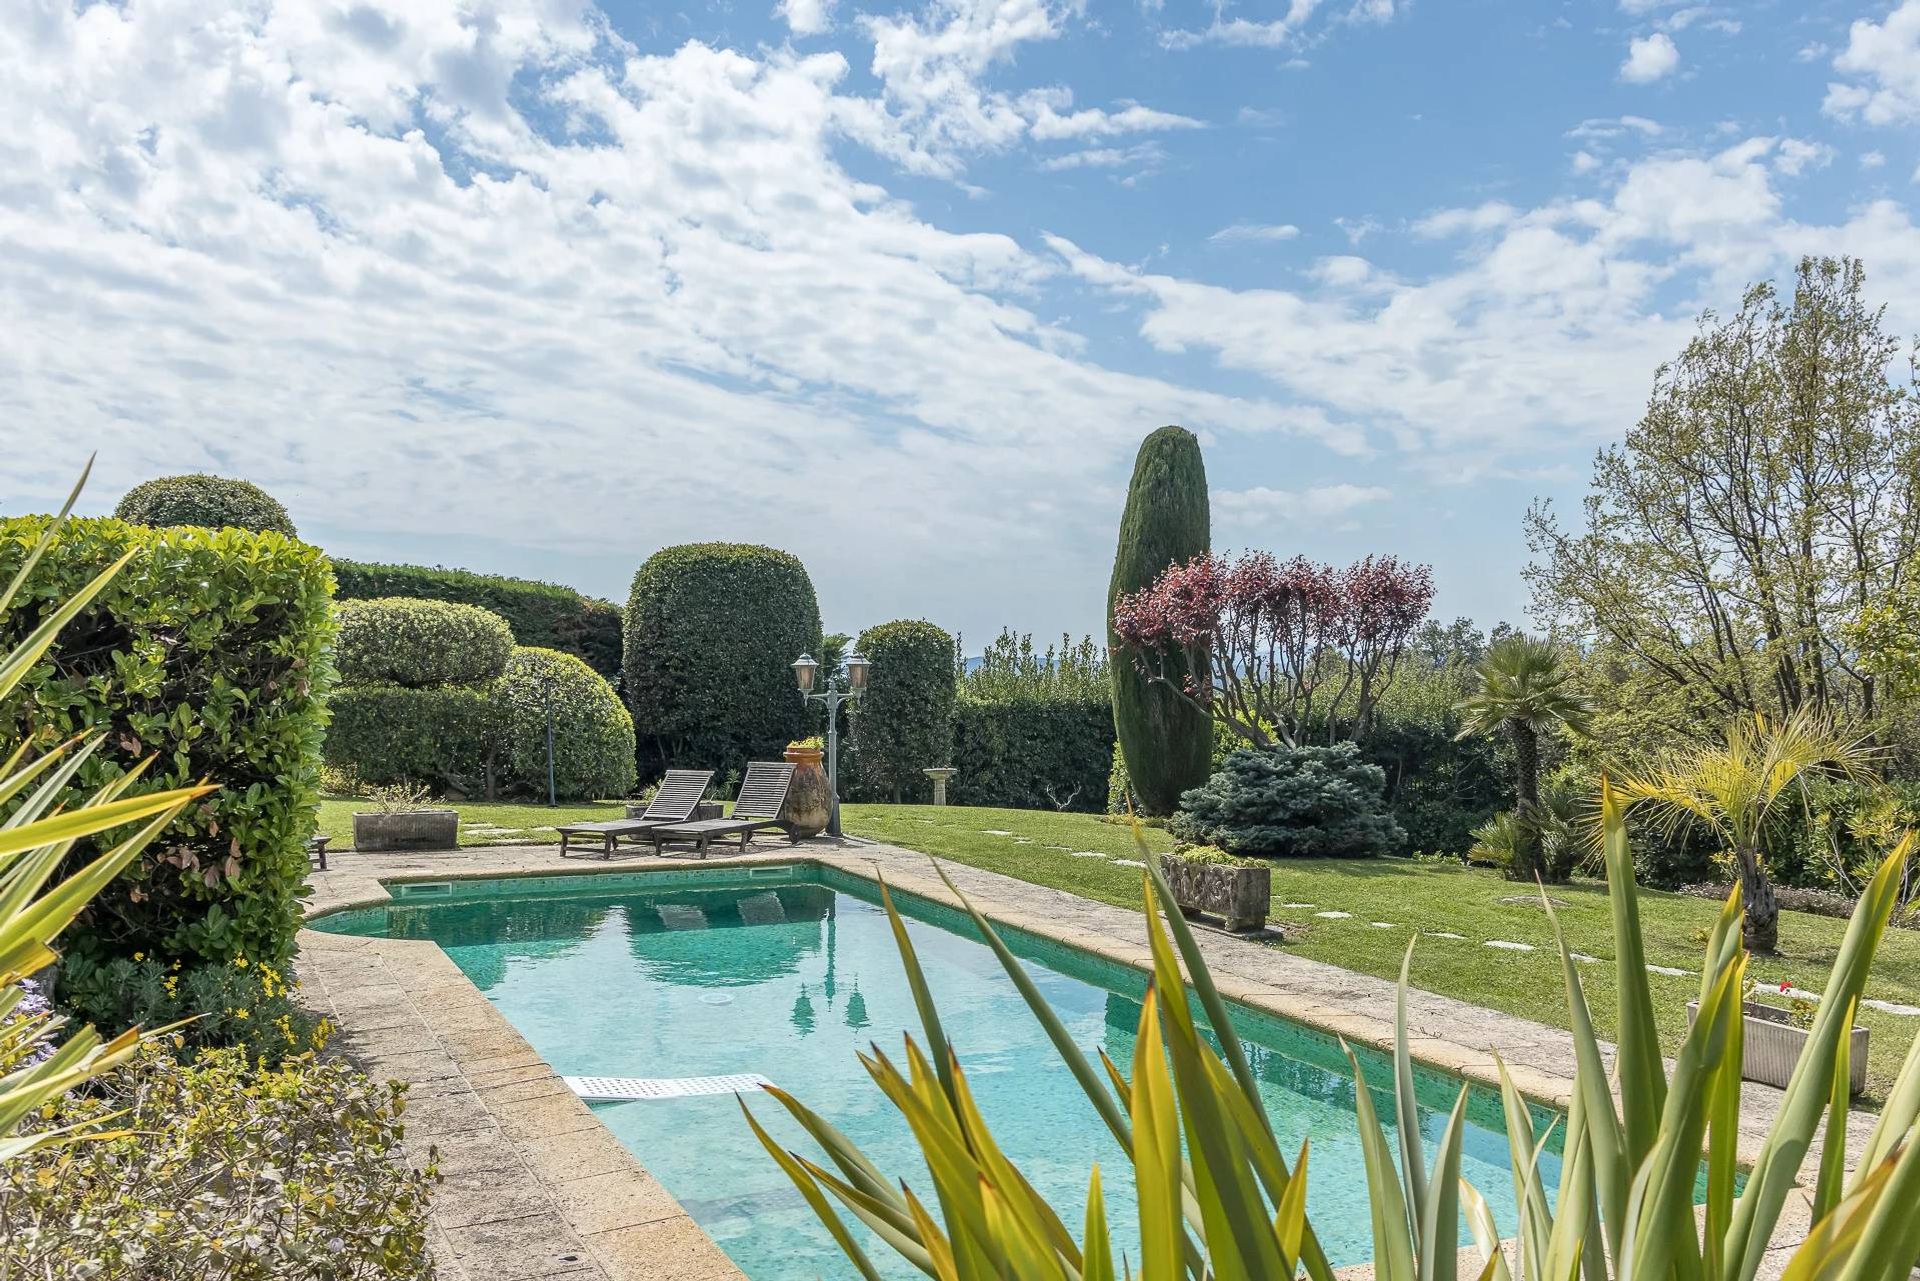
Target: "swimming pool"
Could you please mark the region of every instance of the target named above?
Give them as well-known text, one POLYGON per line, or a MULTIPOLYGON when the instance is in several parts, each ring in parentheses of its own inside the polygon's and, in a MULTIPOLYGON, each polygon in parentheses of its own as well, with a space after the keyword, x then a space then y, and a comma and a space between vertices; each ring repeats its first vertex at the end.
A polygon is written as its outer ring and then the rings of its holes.
MULTIPOLYGON (((757 1073, 792 1091, 859 1143, 885 1169, 924 1189, 924 1172, 907 1129, 855 1059, 872 1042, 896 1056, 902 1032, 920 1030, 876 886, 830 869, 812 866, 545 877, 391 886, 394 904, 317 919, 313 929, 434 941, 559 1074, 671 1078, 757 1073)), ((1082 1219, 1088 1167, 1100 1161, 1116 1243, 1136 1241, 1132 1188, 1112 1174, 1125 1160, 993 955, 961 912, 911 895, 896 894, 945 1022, 984 1112, 1010 1155, 1071 1224, 1082 1219)), ((825 1231, 748 1130, 732 1094, 593 1105, 597 1114, 753 1281, 852 1276, 825 1231)), ((1308 1208, 1335 1266, 1367 1261, 1371 1243, 1350 1071, 1333 1037, 1239 1006, 1234 1016, 1284 1152, 1312 1138, 1308 1208)), ((1019 930, 1000 931, 1081 1045, 1129 1063, 1146 979, 1133 969, 1019 930)), ((1470 1095, 1462 1172, 1488 1199, 1504 1233, 1514 1230, 1512 1182, 1497 1096, 1477 1086, 1470 1095)), ((1443 1073, 1416 1071, 1423 1132, 1436 1143, 1461 1083, 1443 1073)), ((772 1100, 749 1100, 759 1118, 785 1144, 810 1152, 811 1145, 772 1100)), ((1383 1120, 1392 1120, 1390 1065, 1382 1055, 1362 1054, 1383 1120)), ((1549 1152, 1541 1173, 1550 1188, 1558 1179, 1558 1157, 1549 1152)), ((919 1275, 896 1262, 892 1274, 919 1275)))

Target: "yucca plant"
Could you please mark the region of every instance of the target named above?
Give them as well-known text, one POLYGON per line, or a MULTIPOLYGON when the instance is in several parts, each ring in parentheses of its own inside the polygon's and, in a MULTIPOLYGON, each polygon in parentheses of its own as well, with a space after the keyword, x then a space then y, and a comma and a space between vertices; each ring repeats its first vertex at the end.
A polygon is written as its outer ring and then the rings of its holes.
POLYGON ((1803 792, 1808 781, 1821 776, 1868 782, 1879 752, 1868 739, 1847 733, 1830 718, 1808 707, 1784 718, 1770 719, 1762 715, 1730 722, 1723 743, 1699 744, 1675 750, 1649 770, 1624 774, 1617 787, 1629 806, 1645 812, 1671 836, 1694 824, 1705 825, 1725 841, 1738 874, 1744 907, 1743 934, 1749 950, 1771 953, 1777 948, 1779 908, 1765 864, 1762 840, 1778 806, 1803 792))
MULTIPOLYGON (((1845 1168, 1849 1029, 1913 839, 1889 852, 1858 904, 1797 1069, 1743 1188, 1737 1187, 1736 1150, 1741 1094, 1741 999, 1748 959, 1740 943, 1738 890, 1725 903, 1706 948, 1698 1017, 1666 1076, 1647 976, 1621 796, 1602 787, 1601 820, 1617 947, 1617 1100, 1573 959, 1559 941, 1578 1067, 1569 1111, 1543 1134, 1505 1069, 1499 1070, 1520 1223, 1515 1240, 1504 1249, 1486 1201, 1461 1175, 1465 1087, 1429 1160, 1417 1119, 1404 1005, 1412 945, 1403 964, 1394 1069, 1398 1162, 1351 1049, 1377 1275, 1387 1281, 1456 1281, 1463 1214, 1483 1260, 1477 1280, 1753 1281, 1805 1154, 1824 1124, 1830 1136, 1819 1165, 1813 1230, 1791 1255, 1791 1281, 1902 1281, 1920 1250, 1920 1042, 1916 1040, 1857 1166, 1845 1168), (1548 1200, 1539 1161, 1557 1127, 1563 1152, 1556 1197, 1548 1200), (1706 1202, 1696 1214, 1695 1179, 1705 1164, 1706 1202)), ((1139 1238, 1116 1243, 1104 1215, 1100 1170, 1089 1171, 1087 1213, 1076 1234, 1009 1161, 977 1107, 892 898, 882 891, 922 1026, 924 1046, 909 1035, 899 1064, 876 1047, 861 1061, 916 1137, 927 1167, 919 1191, 881 1168, 793 1094, 766 1087, 825 1153, 825 1162, 780 1147, 742 1102, 748 1122, 866 1281, 882 1276, 842 1214, 868 1227, 886 1248, 939 1281, 1212 1281, 1281 1281, 1301 1273, 1317 1281, 1333 1276, 1305 1208, 1306 1146, 1290 1161, 1276 1142, 1245 1055, 1189 927, 1176 911, 1160 916, 1166 886, 1149 859, 1143 893, 1154 966, 1130 1066, 1090 1062, 982 914, 967 910, 1115 1137, 1139 1194, 1139 1238), (1202 1014, 1222 1047, 1216 1054, 1199 1030, 1202 1014)))
MULTIPOLYGON (((52 1046, 65 1021, 51 1013, 25 1014, 23 982, 56 959, 52 943, 78 913, 190 803, 213 788, 204 786, 127 796, 147 764, 143 762, 78 803, 62 803, 63 794, 80 767, 101 745, 104 735, 70 741, 36 754, 29 743, 16 744, 0 761, 0 807, 15 806, 0 826, 0 1160, 11 1160, 44 1145, 74 1137, 70 1132, 15 1133, 21 1123, 47 1102, 129 1059, 142 1037, 136 1029, 106 1039, 88 1025, 52 1046), (79 840, 138 823, 134 832, 48 889, 60 865, 79 840)), ((0 700, 4 700, 53 644, 58 633, 126 564, 124 556, 44 619, 16 649, 0 657, 0 700)), ((0 616, 4 616, 66 517, 86 480, 84 473, 56 520, 46 529, 0 597, 0 616)))

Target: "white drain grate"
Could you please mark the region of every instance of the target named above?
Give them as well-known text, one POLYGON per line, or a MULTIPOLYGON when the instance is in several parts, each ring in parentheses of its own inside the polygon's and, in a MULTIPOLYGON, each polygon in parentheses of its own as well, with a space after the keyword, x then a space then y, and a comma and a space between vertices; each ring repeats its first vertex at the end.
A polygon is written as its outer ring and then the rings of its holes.
POLYGON ((763 1085, 770 1084, 769 1079, 756 1073, 673 1078, 641 1078, 598 1076, 567 1076, 562 1079, 580 1098, 593 1101, 624 1101, 670 1099, 756 1091, 763 1085))

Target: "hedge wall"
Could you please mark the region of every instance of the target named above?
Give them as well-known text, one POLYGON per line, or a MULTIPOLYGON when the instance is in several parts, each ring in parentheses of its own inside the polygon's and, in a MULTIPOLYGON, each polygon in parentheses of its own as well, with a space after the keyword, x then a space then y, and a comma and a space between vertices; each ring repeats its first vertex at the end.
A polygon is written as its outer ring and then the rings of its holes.
POLYGON ((711 768, 721 777, 752 759, 777 759, 787 742, 807 734, 819 721, 818 709, 801 703, 790 665, 802 652, 818 654, 822 632, 817 600, 805 568, 796 557, 775 549, 744 544, 706 543, 669 547, 654 554, 636 571, 626 613, 625 692, 639 734, 642 776, 652 778, 668 767, 711 768))
POLYGON ((323 748, 327 765, 351 771, 360 782, 374 787, 400 783, 424 784, 437 795, 475 798, 493 795, 497 783, 494 761, 498 711, 489 686, 414 689, 391 685, 363 685, 337 688, 330 700, 332 719, 323 748))
POLYGON ((335 609, 338 628, 336 662, 342 684, 389 683, 418 688, 442 685, 474 685, 500 676, 515 648, 515 638, 502 616, 477 607, 444 601, 406 598, 377 598, 339 602, 335 609))
POLYGON ((987 702, 962 695, 954 705, 951 764, 959 771, 949 783, 949 797, 954 804, 1095 812, 1104 808, 1115 741, 1112 711, 1107 699, 987 702))
POLYGON ((622 646, 622 614, 617 606, 556 584, 436 567, 334 560, 339 599, 402 597, 451 601, 489 610, 505 618, 518 644, 550 648, 577 655, 610 681, 620 673, 622 646))
POLYGON ((501 789, 512 793, 544 797, 547 791, 545 689, 552 689, 556 792, 563 799, 621 797, 633 791, 635 783, 635 737, 632 719, 606 680, 576 656, 549 649, 523 647, 515 650, 493 693, 500 739, 498 766, 501 789))
POLYGON ((890 800, 917 799, 931 792, 922 770, 951 764, 953 711, 956 694, 953 639, 943 629, 921 620, 898 620, 867 629, 859 637, 855 647, 872 664, 865 695, 851 705, 850 721, 863 784, 890 800))
POLYGON ((277 532, 291 538, 298 534, 284 506, 260 487, 244 480, 204 474, 189 474, 152 479, 136 486, 122 498, 113 515, 130 523, 158 527, 194 526, 215 529, 234 527, 259 532, 277 532))
MULTIPOLYGON (((309 870, 304 843, 313 830, 333 631, 329 563, 318 550, 276 533, 134 526, 108 518, 70 521, 0 625, 0 649, 17 644, 55 602, 65 599, 130 547, 137 553, 0 708, 0 737, 29 736, 42 750, 76 733, 105 730, 109 741, 72 780, 76 793, 92 791, 145 755, 157 756, 136 789, 155 790, 210 779, 221 788, 182 818, 95 901, 62 943, 72 953, 109 958, 140 951, 187 960, 285 960, 299 921, 297 898, 309 870)), ((43 516, 0 520, 0 581, 11 577, 48 520, 43 516)), ((74 859, 98 854, 83 844, 74 859)))

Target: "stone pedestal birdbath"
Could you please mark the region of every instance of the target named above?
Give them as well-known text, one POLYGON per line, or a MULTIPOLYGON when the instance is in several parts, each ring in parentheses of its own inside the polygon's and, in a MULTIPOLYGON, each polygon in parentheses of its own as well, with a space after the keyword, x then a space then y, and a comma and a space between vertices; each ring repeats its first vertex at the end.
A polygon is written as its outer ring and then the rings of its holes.
POLYGON ((947 805, 946 791, 948 781, 957 771, 954 767, 924 768, 923 773, 932 781, 933 791, 933 804, 937 806, 947 805))

